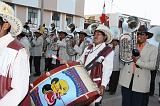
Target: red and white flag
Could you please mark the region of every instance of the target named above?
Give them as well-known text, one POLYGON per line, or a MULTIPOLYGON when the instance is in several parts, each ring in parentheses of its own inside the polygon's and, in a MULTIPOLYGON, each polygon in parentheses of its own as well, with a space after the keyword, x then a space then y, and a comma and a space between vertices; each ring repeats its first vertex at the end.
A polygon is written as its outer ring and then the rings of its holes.
POLYGON ((106 21, 106 17, 105 10, 105 2, 104 2, 102 14, 100 17, 100 20, 103 25, 106 21))

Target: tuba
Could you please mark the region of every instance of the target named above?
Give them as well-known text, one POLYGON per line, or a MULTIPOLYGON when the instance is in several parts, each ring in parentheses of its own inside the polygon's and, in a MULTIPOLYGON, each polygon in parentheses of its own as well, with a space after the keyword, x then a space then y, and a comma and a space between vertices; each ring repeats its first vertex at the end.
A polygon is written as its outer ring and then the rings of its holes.
POLYGON ((76 55, 76 51, 74 50, 74 46, 76 42, 77 40, 78 42, 78 37, 76 32, 75 29, 76 29, 75 24, 72 23, 67 26, 67 30, 68 34, 65 39, 66 41, 66 51, 69 56, 73 56, 76 55))
POLYGON ((137 56, 141 55, 140 54, 138 50, 136 49, 136 45, 137 39, 136 32, 140 25, 140 21, 139 21, 138 17, 133 16, 129 16, 126 20, 125 19, 122 25, 122 29, 123 27, 124 34, 121 35, 119 40, 120 42, 120 47, 119 45, 120 51, 120 59, 124 62, 130 62, 134 61, 132 59, 132 55, 137 56))
POLYGON ((85 39, 85 47, 88 46, 88 45, 93 43, 93 38, 94 32, 98 26, 100 24, 98 23, 94 23, 90 24, 87 28, 87 31, 86 31, 88 35, 85 39))
POLYGON ((94 23, 90 24, 87 28, 87 32, 88 30, 89 35, 93 35, 96 28, 98 27, 99 23, 94 23))
POLYGON ((48 39, 50 39, 51 40, 50 45, 51 50, 56 51, 58 51, 59 47, 57 43, 57 42, 59 38, 57 32, 56 25, 53 23, 51 23, 51 28, 50 33, 48 37, 48 39))

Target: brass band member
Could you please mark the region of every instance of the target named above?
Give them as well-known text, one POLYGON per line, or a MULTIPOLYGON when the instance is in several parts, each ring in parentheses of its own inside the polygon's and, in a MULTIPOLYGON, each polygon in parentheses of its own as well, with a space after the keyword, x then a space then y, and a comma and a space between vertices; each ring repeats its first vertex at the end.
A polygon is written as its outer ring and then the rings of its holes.
POLYGON ((108 27, 105 26, 100 24, 94 32, 94 41, 93 45, 90 45, 86 47, 81 57, 76 61, 79 61, 82 65, 83 63, 85 67, 89 73, 91 78, 97 85, 100 91, 100 95, 102 95, 91 104, 91 105, 95 105, 95 106, 99 105, 103 95, 105 91, 105 88, 108 83, 112 72, 113 64, 113 60, 114 52, 113 52, 111 47, 109 47, 108 42, 109 44, 112 40, 112 36, 110 31, 108 27), (96 58, 98 54, 99 58, 97 60, 96 58), (104 54, 106 55, 101 55, 101 53, 104 54))
POLYGON ((120 74, 119 83, 122 87, 121 86, 122 96, 122 106, 147 106, 148 104, 149 97, 150 83, 151 77, 150 70, 155 70, 156 60, 158 52, 158 49, 154 46, 148 43, 146 39, 150 39, 153 35, 152 33, 148 32, 148 28, 144 25, 141 25, 138 30, 137 35, 137 49, 139 50, 140 54, 140 56, 136 57, 137 56, 132 56, 133 62, 129 63, 126 63, 124 67, 121 69, 120 74))
POLYGON ((77 60, 82 54, 84 50, 86 43, 85 45, 86 41, 85 43, 85 38, 87 35, 86 31, 85 30, 81 30, 83 31, 78 32, 79 36, 79 41, 78 41, 76 45, 75 43, 74 50, 76 51, 76 55, 75 60, 77 60))
POLYGON ((28 96, 26 96, 26 95, 28 91, 29 83, 30 70, 29 63, 29 57, 26 50, 23 46, 15 37, 21 33, 22 29, 22 24, 19 19, 14 16, 14 11, 12 8, 12 7, 1 1, 0 2, 0 106, 29 106, 31 105, 29 101, 30 99, 29 94, 28 96), (28 97, 29 97, 28 99, 24 97, 28 97), (23 99, 23 103, 22 101, 23 99))

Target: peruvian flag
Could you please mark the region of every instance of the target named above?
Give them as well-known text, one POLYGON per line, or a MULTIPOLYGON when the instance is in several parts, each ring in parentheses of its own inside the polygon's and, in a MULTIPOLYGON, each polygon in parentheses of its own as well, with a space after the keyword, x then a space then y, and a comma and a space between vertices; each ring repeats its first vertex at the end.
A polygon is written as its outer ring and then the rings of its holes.
POLYGON ((106 19, 105 8, 105 2, 104 2, 102 14, 100 17, 100 20, 102 24, 106 23, 106 19))

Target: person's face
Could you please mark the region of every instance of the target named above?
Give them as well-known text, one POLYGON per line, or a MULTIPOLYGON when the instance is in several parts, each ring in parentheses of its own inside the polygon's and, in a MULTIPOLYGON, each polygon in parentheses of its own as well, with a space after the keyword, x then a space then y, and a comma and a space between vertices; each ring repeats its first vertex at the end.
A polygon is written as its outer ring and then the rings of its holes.
POLYGON ((34 33, 37 38, 41 36, 41 34, 37 32, 34 33))
POLYGON ((59 37, 61 41, 63 39, 65 38, 65 34, 63 33, 59 33, 59 37))
POLYGON ((116 40, 112 40, 112 44, 114 48, 116 45, 118 45, 118 41, 116 40))
POLYGON ((85 35, 83 34, 79 34, 79 41, 82 41, 80 42, 84 41, 85 35))
POLYGON ((137 32, 137 43, 140 44, 145 43, 148 37, 149 36, 145 34, 147 33, 141 32, 137 32))
POLYGON ((2 36, 6 35, 8 28, 9 30, 10 24, 8 22, 4 22, 2 17, 0 17, 0 37, 4 37, 2 36))
POLYGON ((94 41, 95 45, 97 45, 104 42, 106 38, 102 33, 103 32, 97 31, 95 31, 94 34, 94 41))

